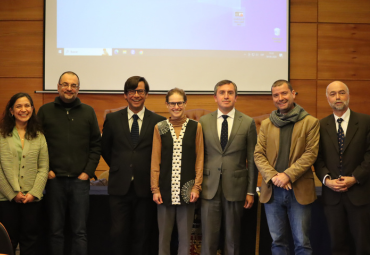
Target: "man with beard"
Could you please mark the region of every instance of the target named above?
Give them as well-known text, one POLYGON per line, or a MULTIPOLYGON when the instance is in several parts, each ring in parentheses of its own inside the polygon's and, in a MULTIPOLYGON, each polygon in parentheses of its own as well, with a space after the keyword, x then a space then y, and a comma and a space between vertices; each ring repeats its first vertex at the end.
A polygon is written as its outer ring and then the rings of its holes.
POLYGON ((76 73, 68 71, 61 75, 57 86, 59 95, 54 102, 47 103, 39 109, 38 116, 44 130, 49 152, 49 168, 48 181, 46 187, 46 199, 49 219, 50 237, 49 250, 48 254, 55 255, 60 255, 64 254, 64 230, 66 215, 68 211, 71 225, 72 236, 71 255, 87 255, 88 251, 87 246, 87 223, 89 208, 89 197, 90 183, 89 179, 93 177, 100 158, 101 147, 101 136, 96 116, 93 108, 81 102, 77 96, 80 88, 80 80, 76 73))
POLYGON ((370 116, 365 114, 357 113, 349 109, 349 89, 343 82, 335 81, 327 85, 326 96, 329 104, 333 110, 333 113, 320 121, 321 128, 320 133, 321 134, 319 155, 315 164, 315 168, 317 175, 324 185, 322 191, 324 209, 328 224, 331 240, 332 255, 352 254, 350 242, 354 241, 356 254, 370 254, 370 179, 370 116))
POLYGON ((290 254, 289 250, 288 227, 290 225, 295 247, 295 255, 312 255, 312 250, 309 238, 311 218, 311 205, 316 198, 314 179, 311 168, 317 157, 319 141, 319 121, 307 113, 304 109, 294 102, 295 92, 289 82, 285 80, 279 80, 273 84, 271 89, 273 101, 277 109, 271 113, 270 117, 262 121, 254 154, 255 163, 263 178, 261 189, 260 202, 264 203, 267 220, 271 236, 273 241, 271 250, 273 255, 290 254))

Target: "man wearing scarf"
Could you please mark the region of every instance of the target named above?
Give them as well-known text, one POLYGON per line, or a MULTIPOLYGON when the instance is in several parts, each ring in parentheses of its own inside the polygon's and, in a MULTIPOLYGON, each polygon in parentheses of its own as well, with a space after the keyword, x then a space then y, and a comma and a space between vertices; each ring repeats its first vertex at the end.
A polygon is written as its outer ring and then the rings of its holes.
POLYGON ((272 240, 272 254, 289 254, 289 234, 288 226, 290 225, 295 247, 295 255, 312 254, 312 250, 309 238, 311 219, 311 204, 316 198, 314 178, 311 168, 317 157, 319 146, 319 121, 310 115, 300 106, 294 102, 295 92, 287 80, 277 80, 271 87, 273 101, 277 109, 271 113, 270 117, 262 122, 254 155, 256 165, 263 178, 261 189, 260 202, 265 204, 266 216, 272 240))

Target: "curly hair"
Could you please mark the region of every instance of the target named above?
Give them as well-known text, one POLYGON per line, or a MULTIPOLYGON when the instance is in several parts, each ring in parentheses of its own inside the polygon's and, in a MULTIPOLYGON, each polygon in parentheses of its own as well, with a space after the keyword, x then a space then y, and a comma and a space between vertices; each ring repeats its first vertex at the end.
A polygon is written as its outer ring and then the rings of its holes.
POLYGON ((11 108, 14 109, 14 106, 16 102, 19 98, 26 97, 29 101, 31 105, 33 108, 32 114, 30 118, 27 123, 26 130, 25 138, 28 139, 32 139, 37 137, 38 136, 38 132, 42 133, 42 128, 40 123, 38 120, 35 109, 33 101, 30 95, 26 93, 21 92, 14 95, 11 98, 7 104, 0 122, 0 131, 1 135, 5 138, 11 136, 12 136, 12 132, 15 126, 15 118, 12 114, 10 110, 11 108))

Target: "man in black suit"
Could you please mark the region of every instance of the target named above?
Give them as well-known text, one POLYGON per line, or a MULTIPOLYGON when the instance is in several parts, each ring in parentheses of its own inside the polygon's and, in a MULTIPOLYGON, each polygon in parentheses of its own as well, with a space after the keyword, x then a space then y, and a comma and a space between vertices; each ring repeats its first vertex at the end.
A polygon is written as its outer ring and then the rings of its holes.
MULTIPOLYGON (((137 76, 133 76, 126 81, 124 89, 124 96, 128 103, 128 107, 119 111, 108 114, 104 123, 102 139, 102 156, 110 168, 110 173, 108 185, 109 200, 111 213, 111 226, 112 254, 117 255, 129 254, 144 255, 149 254, 149 245, 152 229, 157 226, 155 217, 156 213, 156 206, 152 199, 152 195, 150 187, 150 172, 153 136, 154 126, 165 118, 154 113, 145 108, 144 104, 149 92, 149 86, 145 78, 137 76)), ((155 240, 157 244, 159 240, 155 240)))
POLYGON ((327 99, 333 110, 333 114, 325 118, 320 121, 320 144, 319 155, 315 164, 315 168, 318 178, 324 183, 322 193, 325 213, 331 237, 332 255, 347 254, 355 254, 350 248, 350 243, 354 241, 356 253, 359 255, 370 254, 370 164, 370 116, 354 112, 348 108, 349 102, 349 89, 343 82, 335 81, 328 85, 326 92, 327 99))

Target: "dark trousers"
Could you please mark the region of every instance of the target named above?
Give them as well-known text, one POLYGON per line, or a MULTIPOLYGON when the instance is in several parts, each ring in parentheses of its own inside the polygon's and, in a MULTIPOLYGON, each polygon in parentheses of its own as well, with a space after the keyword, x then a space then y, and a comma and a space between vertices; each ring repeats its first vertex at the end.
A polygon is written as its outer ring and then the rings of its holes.
POLYGON ((354 254, 361 255, 370 254, 370 204, 360 206, 356 206, 351 203, 346 193, 344 192, 339 203, 335 205, 325 205, 324 210, 328 225, 331 238, 332 255, 347 255, 354 254), (351 243, 354 243, 356 251, 351 250, 351 243))
POLYGON ((69 211, 72 235, 71 254, 68 255, 87 255, 87 236, 86 225, 88 217, 89 207, 89 195, 90 185, 89 180, 84 181, 77 178, 62 177, 58 177, 53 179, 49 179, 46 186, 48 215, 49 219, 49 228, 50 232, 49 251, 49 255, 64 255, 64 231, 66 215, 67 211, 69 211))
POLYGON ((156 216, 156 206, 151 197, 146 198, 138 197, 135 192, 133 182, 131 182, 130 188, 127 194, 123 196, 118 196, 110 195, 109 199, 111 215, 111 235, 112 245, 111 247, 113 255, 144 255, 153 254, 153 252, 157 253, 158 249, 158 232, 156 216))
POLYGON ((36 202, 24 204, 14 202, 4 201, 0 201, 0 211, 1 213, 0 218, 3 224, 7 230, 11 239, 14 251, 15 251, 19 242, 20 245, 20 251, 22 255, 36 255, 40 254, 38 244, 41 225, 41 214, 42 206, 41 202, 36 202))

